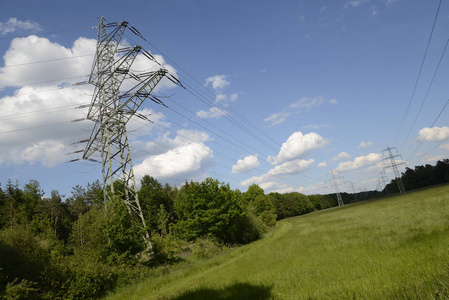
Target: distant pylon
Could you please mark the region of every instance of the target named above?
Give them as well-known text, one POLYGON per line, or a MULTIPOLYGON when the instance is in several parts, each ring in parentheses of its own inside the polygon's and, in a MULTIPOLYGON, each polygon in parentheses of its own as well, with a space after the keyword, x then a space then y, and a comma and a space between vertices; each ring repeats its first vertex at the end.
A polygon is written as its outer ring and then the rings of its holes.
MULTIPOLYGON (((396 148, 396 153, 397 151, 396 147, 387 147, 387 149, 384 149, 382 153, 385 157, 385 153, 388 153, 388 156, 384 158, 384 160, 388 160, 389 159, 391 163, 391 169, 392 167, 394 172, 396 182, 397 182, 400 194, 404 194, 406 193, 400 174, 397 167, 400 165, 405 164, 405 162, 397 163, 396 164, 395 157, 401 157, 399 154, 393 155, 392 150, 396 148)), ((389 168, 390 166, 388 167, 385 168, 389 168)))
POLYGON ((121 40, 127 28, 136 35, 141 36, 137 30, 126 22, 116 23, 106 23, 102 17, 98 28, 97 47, 89 82, 94 85, 95 89, 86 119, 96 122, 83 154, 83 159, 88 159, 92 154, 99 152, 101 156, 105 207, 114 194, 119 195, 130 213, 134 213, 140 218, 145 240, 148 246, 148 250, 152 250, 150 239, 144 216, 139 201, 126 128, 126 124, 136 112, 145 99, 149 99, 158 104, 163 104, 160 100, 150 94, 164 76, 174 82, 179 82, 164 69, 160 69, 154 72, 134 73, 130 71, 131 66, 139 53, 156 63, 154 57, 139 46, 122 45, 121 40), (133 82, 124 92, 120 91, 124 79, 133 82), (112 29, 110 33, 106 32, 108 28, 112 29))
MULTIPOLYGON (((386 180, 386 174, 384 170, 380 172, 378 176, 379 184, 379 188, 382 192, 383 190, 386 186, 387 185, 386 180)), ((388 191, 387 192, 388 194, 388 191)))
POLYGON ((328 174, 330 174, 332 179, 332 183, 335 189, 336 193, 338 206, 343 206, 344 204, 344 203, 341 196, 337 180, 343 177, 339 176, 337 176, 335 175, 339 173, 337 172, 336 172, 331 169, 331 172, 328 174))
POLYGON ((357 202, 358 200, 357 194, 352 181, 347 181, 347 182, 350 186, 354 197, 354 201, 357 202))

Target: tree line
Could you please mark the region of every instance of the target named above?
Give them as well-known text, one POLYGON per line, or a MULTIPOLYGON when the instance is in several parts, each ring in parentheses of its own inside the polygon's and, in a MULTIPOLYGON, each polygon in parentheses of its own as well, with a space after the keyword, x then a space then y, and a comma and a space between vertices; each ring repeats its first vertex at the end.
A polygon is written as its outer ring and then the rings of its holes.
MULTIPOLYGON (((407 191, 418 189, 430 186, 435 185, 441 184, 449 182, 449 159, 438 160, 434 167, 429 164, 418 166, 416 166, 412 169, 407 167, 405 171, 401 175, 401 179, 405 189, 407 191)), ((396 179, 394 179, 388 184, 387 184, 383 191, 385 193, 399 193, 399 190, 396 179)))
POLYGON ((246 244, 258 239, 279 220, 330 207, 336 204, 331 197, 318 195, 308 196, 295 192, 283 194, 275 193, 265 194, 263 189, 256 185, 250 186, 246 192, 231 189, 229 185, 209 177, 201 182, 186 182, 178 188, 162 183, 147 175, 142 178, 138 196, 154 249, 151 255, 144 255, 146 245, 142 237, 144 233, 137 218, 129 213, 119 195, 112 195, 112 199, 105 206, 102 187, 98 181, 82 186, 75 186, 67 198, 55 190, 46 198, 37 180, 33 180, 21 187, 18 182, 8 181, 4 187, 0 186, 0 297, 4 299, 88 299, 101 297, 115 288, 147 275, 157 266, 174 263, 193 255, 201 257, 207 256, 222 248, 246 244))

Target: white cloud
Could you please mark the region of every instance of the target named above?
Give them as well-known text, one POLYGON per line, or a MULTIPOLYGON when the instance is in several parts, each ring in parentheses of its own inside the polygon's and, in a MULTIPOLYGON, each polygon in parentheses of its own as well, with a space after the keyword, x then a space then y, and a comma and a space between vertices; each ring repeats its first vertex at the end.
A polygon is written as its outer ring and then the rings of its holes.
POLYGON ((337 171, 342 171, 353 170, 372 165, 382 160, 382 155, 377 153, 371 153, 369 154, 364 156, 360 156, 355 158, 354 161, 349 161, 340 163, 337 167, 337 171))
POLYGON ((49 140, 45 140, 27 146, 22 148, 18 148, 14 149, 13 153, 11 158, 14 163, 19 164, 26 162, 33 164, 37 162, 42 162, 42 165, 49 167, 53 167, 59 163, 63 162, 65 158, 66 145, 59 141, 49 140))
POLYGON ((259 160, 258 159, 258 154, 254 155, 247 156, 243 159, 238 159, 237 164, 232 166, 232 174, 239 173, 247 172, 259 166, 260 164, 259 160))
POLYGON ((347 1, 345 5, 345 7, 351 6, 352 7, 358 7, 365 3, 370 2, 367 0, 350 0, 352 1, 347 1))
POLYGON ((400 1, 398 0, 386 0, 385 3, 387 5, 392 5, 394 3, 400 1))
POLYGON ((229 96, 225 94, 219 93, 221 94, 216 95, 216 100, 215 98, 214 104, 218 104, 219 103, 224 106, 227 107, 228 107, 230 103, 236 101, 238 98, 238 93, 234 93, 229 96))
POLYGON ((318 130, 316 129, 326 128, 330 126, 331 125, 323 124, 309 124, 302 127, 302 128, 307 129, 318 130))
POLYGON ((203 144, 194 142, 183 146, 181 146, 158 155, 153 155, 148 157, 134 167, 135 176, 138 181, 146 174, 150 175, 156 178, 162 178, 166 180, 176 180, 180 181, 194 177, 203 172, 204 164, 207 164, 207 160, 213 159, 213 153, 210 148, 203 144))
MULTIPOLYGON (((0 88, 11 87, 18 87, 13 94, 0 98, 0 131, 1 135, 0 144, 0 165, 5 165, 29 163, 40 163, 44 166, 51 167, 74 158, 78 158, 82 155, 63 156, 67 153, 85 148, 85 144, 68 145, 88 138, 94 122, 87 121, 73 123, 72 120, 85 118, 88 109, 74 109, 78 106, 90 103, 94 87, 90 85, 73 86, 72 83, 86 80, 90 72, 96 45, 96 40, 78 38, 69 49, 48 39, 35 36, 30 36, 25 38, 16 38, 12 40, 9 48, 4 56, 4 67, 0 67, 0 88), (24 83, 35 83, 42 82, 38 84, 21 87, 24 83), (84 78, 71 78, 82 74, 84 78)), ((140 134, 149 134, 154 126, 147 122, 131 119, 128 125, 130 136, 135 129, 140 134)), ((149 109, 140 109, 139 113, 149 116, 151 120, 167 126, 162 113, 156 113, 149 109)), ((145 65, 138 62, 136 69, 142 70, 145 65)), ((139 55, 136 61, 141 59, 139 55)), ((163 66, 169 68, 168 64, 163 66)), ((163 59, 158 60, 163 63, 163 59)))
POLYGON ((273 126, 277 124, 283 123, 290 114, 290 113, 281 112, 279 113, 275 113, 264 119, 262 119, 266 122, 271 122, 270 126, 273 126))
POLYGON ((83 38, 77 39, 73 44, 72 48, 67 48, 51 41, 47 39, 32 35, 25 38, 17 38, 13 39, 9 48, 4 56, 4 67, 0 68, 0 88, 19 86, 32 83, 40 83, 41 86, 58 85, 64 83, 73 83, 86 80, 91 68, 94 53, 97 41, 83 38), (48 61, 44 63, 35 63, 41 61, 48 61))
POLYGON ((276 166, 267 173, 269 175, 275 176, 288 174, 292 174, 299 173, 307 169, 314 163, 314 159, 304 160, 300 159, 296 159, 296 160, 286 162, 280 165, 276 166))
POLYGON ((216 107, 212 107, 207 111, 202 110, 197 112, 196 115, 201 118, 211 118, 216 119, 228 114, 228 112, 224 110, 220 109, 216 107))
POLYGON ((273 182, 266 182, 262 183, 259 185, 263 190, 267 190, 276 186, 279 185, 277 182, 271 181, 273 182))
POLYGON ((305 160, 298 159, 286 162, 280 165, 276 166, 271 169, 266 173, 259 176, 254 176, 248 179, 241 181, 240 184, 242 186, 248 186, 252 184, 256 184, 260 185, 273 182, 276 182, 276 179, 279 179, 279 176, 298 174, 308 169, 315 161, 313 159, 305 160))
POLYGON ((347 153, 345 152, 342 152, 340 153, 335 157, 331 159, 331 161, 335 161, 339 160, 348 159, 352 157, 347 153))
MULTIPOLYGON (((176 131, 176 136, 172 138, 172 132, 168 131, 159 135, 158 137, 153 137, 150 141, 144 142, 140 140, 136 140, 132 141, 132 145, 136 148, 144 150, 153 154, 154 155, 158 155, 167 152, 167 148, 169 150, 181 147, 189 144, 193 142, 198 143, 203 143, 211 140, 210 136, 206 133, 201 131, 181 129, 181 130, 176 131)), ((143 133, 138 132, 140 137, 143 133)), ((165 116, 161 115, 162 120, 165 116)))
POLYGON ((207 78, 205 84, 203 85, 208 86, 210 83, 212 87, 212 88, 216 90, 222 89, 230 84, 230 82, 226 80, 227 75, 216 75, 207 78))
POLYGON ((367 147, 372 145, 372 142, 368 141, 369 142, 362 141, 357 148, 358 149, 366 148, 367 147))
POLYGON ((317 164, 317 167, 321 168, 322 167, 326 167, 327 166, 327 162, 323 161, 325 162, 321 162, 317 164))
POLYGON ((445 127, 439 127, 427 128, 427 127, 420 130, 418 134, 418 139, 424 142, 441 141, 445 140, 449 138, 449 127, 443 126, 445 127))
POLYGON ((273 157, 268 155, 267 161, 275 165, 294 159, 298 158, 303 157, 313 151, 322 148, 329 143, 326 139, 316 133, 312 132, 304 135, 302 132, 299 131, 294 133, 288 138, 286 142, 282 144, 281 148, 277 156, 273 157))
POLYGON ((70 146, 66 145, 87 138, 90 134, 80 129, 80 127, 90 132, 92 124, 80 123, 72 123, 71 121, 85 116, 87 110, 76 110, 75 107, 90 102, 90 97, 86 95, 88 91, 87 87, 79 88, 69 87, 62 89, 50 90, 43 88, 26 87, 19 89, 14 96, 6 96, 0 99, 0 133, 2 133, 0 141, 0 164, 4 163, 8 164, 12 163, 16 164, 41 162, 44 166, 54 166, 57 158, 59 163, 65 161, 61 155, 45 155, 52 149, 45 149, 45 145, 54 145, 62 155, 75 150, 76 146, 70 146), (43 152, 40 156, 35 154, 41 147, 43 152), (60 148, 61 144, 65 145, 64 149, 60 148))
POLYGON ((42 29, 38 23, 30 21, 21 21, 16 18, 11 18, 6 22, 0 22, 0 34, 5 35, 11 33, 13 33, 20 30, 30 30, 35 32, 39 31, 43 30, 42 29))
POLYGON ((311 109, 326 103, 332 104, 336 104, 338 102, 335 99, 327 100, 320 96, 316 96, 318 97, 312 98, 305 97, 291 104, 285 109, 281 112, 275 113, 264 119, 265 122, 271 122, 270 126, 273 126, 277 124, 283 123, 287 118, 293 114, 298 114, 305 109, 311 109))
POLYGON ((298 192, 308 195, 317 194, 325 194, 329 192, 329 184, 325 182, 317 182, 319 183, 312 184, 306 187, 302 187, 302 186, 297 189, 297 193, 298 192))
POLYGON ((290 108, 293 108, 299 110, 306 108, 310 109, 314 107, 314 106, 318 106, 326 102, 326 101, 324 98, 319 96, 320 97, 310 98, 305 97, 300 99, 300 100, 289 105, 290 108))

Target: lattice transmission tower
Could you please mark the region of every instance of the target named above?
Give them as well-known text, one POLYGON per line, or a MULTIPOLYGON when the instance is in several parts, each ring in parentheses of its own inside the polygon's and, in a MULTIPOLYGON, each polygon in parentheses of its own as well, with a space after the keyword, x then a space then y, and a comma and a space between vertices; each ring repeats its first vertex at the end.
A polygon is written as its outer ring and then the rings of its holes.
POLYGON ((130 68, 139 53, 156 63, 154 57, 140 46, 123 45, 121 41, 126 29, 141 37, 140 33, 127 22, 115 23, 106 23, 102 17, 98 28, 97 45, 96 52, 89 81, 95 88, 86 118, 96 123, 95 124, 83 154, 83 159, 89 159, 95 153, 99 152, 101 156, 105 207, 113 195, 119 195, 124 202, 129 212, 134 213, 138 216, 145 234, 144 238, 151 252, 152 248, 145 220, 138 198, 137 189, 126 128, 127 122, 135 115, 145 119, 146 117, 138 114, 137 110, 145 100, 149 99, 158 104, 164 104, 159 99, 150 94, 164 76, 176 83, 180 82, 163 68, 153 72, 137 73, 131 73, 130 68), (121 91, 121 86, 127 80, 125 91, 121 91))
POLYGON ((336 193, 338 206, 343 206, 344 204, 344 203, 341 196, 338 183, 338 180, 342 179, 342 176, 338 176, 336 175, 340 172, 336 172, 331 169, 330 173, 329 174, 331 175, 332 183, 335 189, 336 193))
POLYGON ((400 174, 398 170, 398 166, 401 165, 405 164, 405 162, 397 163, 395 159, 395 157, 400 157, 402 156, 398 154, 394 155, 393 154, 392 150, 395 149, 397 154, 397 148, 395 147, 388 147, 382 151, 384 157, 386 152, 389 155, 383 159, 386 160, 390 160, 391 166, 385 168, 387 168, 391 167, 393 169, 395 178, 396 181, 399 189, 400 194, 404 194, 406 193, 400 174))

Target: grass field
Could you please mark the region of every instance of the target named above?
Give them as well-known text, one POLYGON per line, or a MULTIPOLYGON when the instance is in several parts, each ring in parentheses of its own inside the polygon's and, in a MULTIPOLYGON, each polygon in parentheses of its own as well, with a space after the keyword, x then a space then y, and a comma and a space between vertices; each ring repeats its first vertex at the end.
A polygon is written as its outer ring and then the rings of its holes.
POLYGON ((449 299, 449 185, 389 198, 348 205, 281 221, 266 237, 252 244, 232 250, 213 258, 175 266, 164 275, 157 275, 142 282, 122 289, 107 299, 283 299, 449 299))

